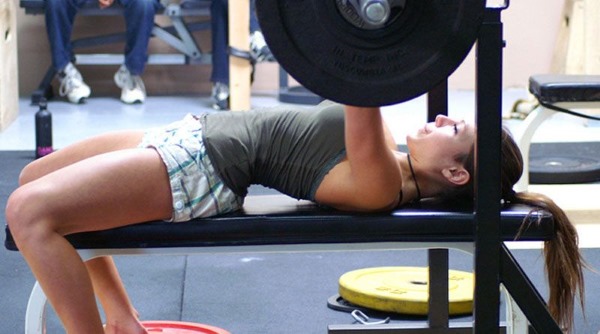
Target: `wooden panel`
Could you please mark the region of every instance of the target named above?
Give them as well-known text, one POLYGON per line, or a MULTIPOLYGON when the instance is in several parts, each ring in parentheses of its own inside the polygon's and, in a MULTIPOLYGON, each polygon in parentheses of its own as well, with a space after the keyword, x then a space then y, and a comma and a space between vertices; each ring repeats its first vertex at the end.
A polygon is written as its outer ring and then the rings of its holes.
MULTIPOLYGON (((241 58, 230 56, 230 110, 246 110, 250 109, 250 80, 251 66, 249 61, 241 58)), ((249 9, 250 7, 249 0, 229 0, 229 45, 243 51, 249 51, 249 9)))
POLYGON ((565 0, 559 34, 556 43, 551 72, 559 74, 600 74, 600 40, 597 35, 600 33, 600 21, 596 18, 600 17, 600 0, 565 0))
POLYGON ((0 1, 0 131, 4 130, 11 123, 15 120, 18 114, 18 79, 17 56, 17 39, 16 16, 16 5, 13 0, 7 1, 0 1))

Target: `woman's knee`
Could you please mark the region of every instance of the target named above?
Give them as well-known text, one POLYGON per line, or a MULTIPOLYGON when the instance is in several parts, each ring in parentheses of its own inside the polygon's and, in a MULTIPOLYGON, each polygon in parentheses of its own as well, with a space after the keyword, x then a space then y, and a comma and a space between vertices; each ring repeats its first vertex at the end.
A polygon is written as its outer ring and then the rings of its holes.
POLYGON ((19 221, 21 221, 20 212, 24 212, 22 205, 24 203, 23 198, 18 188, 9 197, 6 204, 5 211, 5 216, 6 222, 13 236, 13 238, 17 239, 21 233, 20 233, 22 225, 18 224, 19 221))
POLYGON ((43 191, 34 187, 27 187, 20 187, 13 192, 8 198, 5 210, 6 221, 15 240, 24 240, 32 236, 36 231, 43 231, 43 221, 49 221, 49 216, 43 207, 46 202, 43 191))

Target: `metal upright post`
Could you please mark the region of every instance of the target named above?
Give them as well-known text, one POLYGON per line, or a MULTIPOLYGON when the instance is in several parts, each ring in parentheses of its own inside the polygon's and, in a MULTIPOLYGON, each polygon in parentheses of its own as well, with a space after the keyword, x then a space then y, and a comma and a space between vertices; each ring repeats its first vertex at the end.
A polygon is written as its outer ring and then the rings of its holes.
POLYGON ((500 234, 500 164, 501 154, 500 150, 501 140, 502 70, 503 27, 500 15, 502 9, 496 8, 487 8, 477 43, 476 113, 477 127, 476 156, 475 233, 475 284, 474 307, 474 333, 486 334, 499 332, 499 318, 500 248, 501 243, 500 234))
POLYGON ((428 108, 428 122, 433 122, 438 114, 448 115, 448 80, 446 79, 439 84, 428 92, 427 96, 428 108))
POLYGON ((508 7, 508 2, 502 7, 488 8, 481 28, 477 46, 477 139, 475 215, 475 265, 474 332, 486 334, 499 331, 499 285, 501 281, 515 300, 537 333, 561 333, 560 329, 549 313, 542 298, 502 242, 500 236, 500 220, 501 200, 500 177, 501 168, 498 162, 501 158, 502 96, 502 50, 504 46, 501 11, 508 7))
MULTIPOLYGON (((429 306, 428 323, 430 328, 434 328, 440 330, 449 328, 448 268, 449 253, 447 249, 428 249, 429 275, 429 306)), ((428 92, 427 97, 428 101, 427 108, 427 122, 433 122, 438 114, 448 115, 448 80, 444 80, 428 92)))

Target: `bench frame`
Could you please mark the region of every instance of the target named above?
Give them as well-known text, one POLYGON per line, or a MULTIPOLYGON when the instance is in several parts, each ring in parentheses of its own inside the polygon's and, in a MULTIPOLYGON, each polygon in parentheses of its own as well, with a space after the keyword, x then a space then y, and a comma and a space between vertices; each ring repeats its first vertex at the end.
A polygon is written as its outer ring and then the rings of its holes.
MULTIPOLYGON (((210 253, 245 253, 299 252, 340 251, 420 249, 428 249, 428 266, 430 270, 430 289, 429 312, 425 326, 418 321, 413 324, 355 325, 330 325, 327 332, 331 334, 359 333, 397 333, 400 329, 404 334, 431 333, 456 333, 466 334, 472 332, 472 326, 468 323, 449 323, 447 291, 448 287, 448 249, 456 249, 473 255, 474 247, 474 242, 393 242, 391 243, 349 244, 288 245, 215 247, 164 248, 124 249, 83 249, 78 251, 83 260, 87 260, 102 256, 147 255, 184 255, 210 253)), ((25 334, 45 334, 47 298, 37 281, 31 291, 27 307, 25 322, 25 334)), ((505 322, 499 329, 501 333, 526 333, 528 329, 527 320, 518 306, 505 289, 501 289, 505 296, 505 307, 507 318, 505 322)))
MULTIPOLYGON (((229 244, 216 247, 148 248, 124 249, 118 248, 96 249, 78 249, 84 259, 105 255, 162 254, 191 254, 200 252, 289 251, 339 250, 351 246, 354 251, 359 243, 365 249, 385 249, 426 248, 430 249, 431 272, 430 313, 427 327, 402 329, 394 325, 331 325, 328 332, 337 334, 356 333, 459 333, 472 332, 486 334, 501 331, 499 315, 499 309, 489 305, 500 305, 500 286, 504 285, 511 297, 507 314, 510 325, 509 331, 519 327, 519 333, 526 331, 527 323, 538 333, 562 333, 550 315, 541 296, 515 260, 501 238, 500 224, 501 220, 500 187, 499 183, 500 167, 497 163, 500 157, 499 149, 501 134, 502 61, 503 42, 501 12, 508 7, 508 2, 503 7, 487 8, 477 43, 477 92, 477 148, 486 147, 486 151, 477 149, 476 195, 474 213, 470 216, 474 230, 471 239, 458 242, 454 240, 422 239, 418 242, 361 241, 353 240, 351 244, 328 243, 292 244, 283 245, 273 241, 269 244, 249 245, 229 244), (448 323, 447 288, 448 248, 462 249, 474 253, 475 283, 473 326, 456 328, 448 323), (519 325, 515 328, 512 314, 519 325), (528 321, 521 317, 520 309, 528 321)), ((43 333, 45 296, 36 283, 32 291, 27 311, 26 334, 43 333)), ((436 87, 430 94, 429 116, 447 112, 447 81, 436 87)))

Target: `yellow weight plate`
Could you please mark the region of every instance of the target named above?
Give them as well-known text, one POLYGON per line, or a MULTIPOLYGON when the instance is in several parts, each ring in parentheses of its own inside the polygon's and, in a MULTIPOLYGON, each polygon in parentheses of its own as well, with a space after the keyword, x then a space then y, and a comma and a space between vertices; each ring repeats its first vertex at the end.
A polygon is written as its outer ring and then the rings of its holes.
MULTIPOLYGON (((339 294, 347 301, 353 304, 381 311, 413 315, 424 315, 428 314, 429 284, 429 271, 427 267, 376 267, 356 270, 342 275, 339 280, 339 294)), ((471 314, 473 306, 474 275, 468 272, 453 270, 449 270, 449 315, 471 314)))

